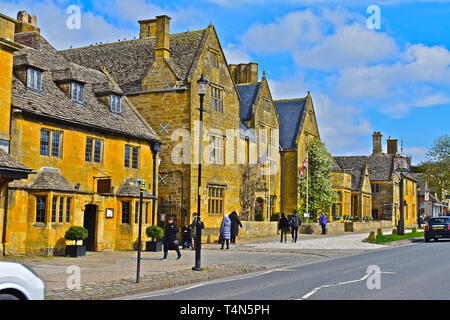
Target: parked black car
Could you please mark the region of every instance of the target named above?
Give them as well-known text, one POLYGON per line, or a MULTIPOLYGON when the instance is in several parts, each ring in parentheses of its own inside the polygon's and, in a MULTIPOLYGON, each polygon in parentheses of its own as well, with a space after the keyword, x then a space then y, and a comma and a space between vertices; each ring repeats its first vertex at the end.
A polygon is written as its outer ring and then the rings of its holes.
POLYGON ((432 239, 436 241, 440 238, 450 238, 450 217, 445 216, 441 216, 439 217, 433 217, 429 219, 428 223, 425 228, 424 237, 425 237, 425 241, 428 242, 432 239))

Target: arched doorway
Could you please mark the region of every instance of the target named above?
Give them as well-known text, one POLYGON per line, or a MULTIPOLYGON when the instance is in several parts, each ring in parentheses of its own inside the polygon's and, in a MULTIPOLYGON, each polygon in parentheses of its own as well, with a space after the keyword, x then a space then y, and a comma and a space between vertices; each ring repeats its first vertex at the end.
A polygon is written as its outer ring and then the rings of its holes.
POLYGON ((264 199, 260 197, 259 196, 256 200, 255 207, 255 220, 256 220, 260 219, 257 217, 261 217, 261 219, 263 218, 264 206, 264 199))
POLYGON ((86 205, 84 213, 84 221, 83 225, 88 231, 88 238, 82 243, 86 246, 86 251, 95 251, 96 238, 96 234, 97 212, 97 207, 94 205, 86 205))

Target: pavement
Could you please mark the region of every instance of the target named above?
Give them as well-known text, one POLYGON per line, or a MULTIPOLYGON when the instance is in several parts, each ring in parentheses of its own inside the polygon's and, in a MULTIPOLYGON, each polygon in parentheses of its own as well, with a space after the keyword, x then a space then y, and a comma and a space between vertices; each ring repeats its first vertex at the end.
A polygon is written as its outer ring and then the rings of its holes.
MULTIPOLYGON (((169 251, 168 260, 162 261, 163 252, 141 252, 140 283, 136 283, 137 255, 136 251, 88 252, 85 257, 78 258, 58 257, 1 257, 2 261, 18 262, 32 268, 45 283, 46 291, 45 295, 47 300, 79 300, 114 299, 119 297, 230 277, 288 266, 304 265, 340 257, 353 255, 364 252, 381 249, 387 246, 362 242, 368 236, 368 232, 361 233, 347 233, 339 235, 307 235, 299 234, 297 243, 290 242, 290 235, 287 243, 280 243, 279 236, 241 240, 235 245, 230 245, 230 250, 220 250, 219 244, 202 244, 201 272, 191 270, 195 263, 195 250, 182 250, 183 259, 177 260, 175 251, 169 251), (78 269, 80 277, 76 277, 78 269), (79 279, 79 287, 75 285, 79 279)), ((389 230, 383 232, 388 235, 389 230)))

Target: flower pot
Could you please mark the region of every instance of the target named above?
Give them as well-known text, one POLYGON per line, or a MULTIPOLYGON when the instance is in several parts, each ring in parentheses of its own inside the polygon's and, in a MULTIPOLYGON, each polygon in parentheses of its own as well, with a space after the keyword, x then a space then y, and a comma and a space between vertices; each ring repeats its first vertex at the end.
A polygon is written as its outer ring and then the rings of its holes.
POLYGON ((66 256, 75 257, 81 257, 86 255, 86 249, 85 245, 70 245, 66 246, 66 256))
POLYGON ((146 244, 146 251, 157 252, 161 252, 162 250, 163 242, 161 241, 147 241, 146 244))

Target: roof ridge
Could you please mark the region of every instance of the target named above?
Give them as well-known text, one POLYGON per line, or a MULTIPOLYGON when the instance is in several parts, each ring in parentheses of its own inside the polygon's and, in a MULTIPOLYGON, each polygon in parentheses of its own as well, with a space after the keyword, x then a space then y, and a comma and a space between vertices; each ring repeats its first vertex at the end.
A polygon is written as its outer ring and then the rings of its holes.
POLYGON ((305 100, 308 98, 306 97, 302 98, 298 98, 286 99, 272 100, 275 102, 280 102, 295 101, 305 100))

